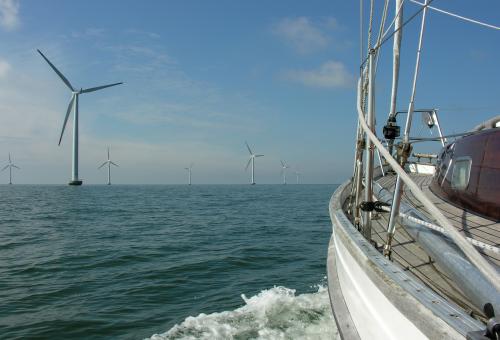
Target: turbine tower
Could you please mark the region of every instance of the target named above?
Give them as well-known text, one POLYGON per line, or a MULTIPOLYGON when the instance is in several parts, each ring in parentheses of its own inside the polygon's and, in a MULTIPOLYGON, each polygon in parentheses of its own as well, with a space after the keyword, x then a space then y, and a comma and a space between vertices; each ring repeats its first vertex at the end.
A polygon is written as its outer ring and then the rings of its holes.
POLYGON ((295 172, 296 178, 296 184, 299 184, 299 178, 301 174, 298 170, 293 171, 295 172))
POLYGON ((251 162, 252 167, 251 168, 251 185, 255 185, 255 158, 265 156, 261 154, 254 154, 250 148, 247 142, 245 142, 247 148, 250 154, 250 158, 245 168, 245 170, 247 170, 251 162))
POLYGON ((192 184, 191 179, 192 171, 193 163, 191 163, 189 167, 183 168, 188 171, 188 185, 191 185, 192 184))
POLYGON ((19 167, 12 163, 11 158, 10 152, 9 154, 9 158, 8 156, 9 162, 1 171, 3 171, 9 168, 9 185, 12 185, 12 168, 20 169, 19 167))
POLYGON ((81 185, 82 183, 78 176, 78 129, 79 99, 79 95, 96 91, 106 88, 122 84, 121 82, 100 86, 85 89, 81 88, 79 90, 74 88, 67 78, 50 62, 40 50, 37 50, 38 52, 55 72, 70 90, 72 94, 71 97, 63 124, 58 145, 60 145, 65 129, 67 121, 72 110, 74 112, 73 121, 73 142, 72 165, 72 176, 69 185, 81 185))
POLYGON ((108 168, 108 178, 107 185, 111 185, 111 173, 110 168, 111 170, 111 165, 118 167, 118 165, 110 160, 110 156, 109 147, 107 149, 107 161, 106 161, 101 165, 97 168, 100 169, 107 164, 108 168))
POLYGON ((290 168, 290 166, 286 164, 287 163, 282 160, 281 161, 282 168, 281 171, 283 178, 283 184, 287 184, 286 181, 286 169, 290 168))

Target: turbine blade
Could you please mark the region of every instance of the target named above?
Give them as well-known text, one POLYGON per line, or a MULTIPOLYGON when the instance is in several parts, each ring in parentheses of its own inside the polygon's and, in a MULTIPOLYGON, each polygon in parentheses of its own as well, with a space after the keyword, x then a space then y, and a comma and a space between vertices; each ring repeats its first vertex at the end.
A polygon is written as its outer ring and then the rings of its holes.
POLYGON ((11 156, 9 152, 9 163, 11 163, 11 156))
POLYGON ((253 154, 247 142, 245 141, 246 146, 250 154, 250 155, 254 155, 253 154))
POLYGON ((255 157, 261 157, 265 155, 262 154, 257 154, 259 155, 255 155, 255 157))
POLYGON ((65 127, 74 104, 76 94, 73 94, 69 104, 62 128, 62 129, 58 145, 60 145, 65 129, 65 127))
POLYGON ((109 146, 107 149, 107 154, 108 158, 106 159, 110 160, 109 146))
POLYGON ((100 169, 109 162, 107 162, 107 161, 103 163, 97 168, 100 169))
POLYGON ((123 84, 123 82, 117 82, 119 83, 115 83, 101 86, 85 89, 81 90, 81 93, 87 93, 97 91, 106 88, 118 85, 123 84))
POLYGON ((7 165, 3 168, 2 169, 1 171, 3 171, 9 167, 11 165, 7 165))
POLYGON ((120 166, 115 163, 111 161, 110 162, 110 163, 117 167, 118 167, 120 166))
POLYGON ((284 162, 281 160, 280 163, 281 161, 282 167, 285 167, 286 166, 284 162))
POLYGON ((247 163, 246 167, 245 168, 245 172, 247 170, 251 162, 252 158, 250 158, 247 163))
POLYGON ((75 91, 73 87, 69 81, 45 56, 41 51, 37 49, 38 52, 45 60, 58 75, 65 84, 73 91, 75 91))
POLYGON ((13 164, 12 163, 12 167, 14 167, 18 169, 21 169, 19 167, 13 164))

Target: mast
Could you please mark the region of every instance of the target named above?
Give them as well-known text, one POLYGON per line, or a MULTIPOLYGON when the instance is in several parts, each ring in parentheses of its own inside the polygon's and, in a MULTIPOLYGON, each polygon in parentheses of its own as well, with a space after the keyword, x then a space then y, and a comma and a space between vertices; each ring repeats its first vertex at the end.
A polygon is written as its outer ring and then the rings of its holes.
MULTIPOLYGON (((416 89, 420 64, 420 59, 423 42, 423 37, 425 28, 428 0, 425 0, 425 7, 423 10, 416 60, 411 94, 406 121, 402 145, 401 165, 403 168, 411 150, 411 145, 409 142, 409 135, 411 128, 412 119, 414 108, 414 103, 416 95, 416 89)), ((396 220, 399 215, 399 210, 402 192, 403 190, 403 183, 399 174, 398 174, 394 191, 394 196, 392 202, 389 221, 387 229, 387 242, 384 248, 384 255, 390 256, 391 252, 391 244, 395 231, 395 226, 396 220)))
MULTIPOLYGON (((375 62, 374 64, 375 50, 371 49, 369 53, 368 76, 368 108, 366 118, 367 125, 369 126, 370 130, 374 131, 375 115, 375 95, 374 72, 375 62)), ((366 135, 365 150, 365 177, 364 200, 366 202, 372 202, 373 184, 374 149, 373 144, 366 135)), ((366 239, 371 240, 371 212, 367 211, 363 211, 363 234, 366 239)))
POLYGON ((397 95, 399 76, 400 60, 400 50, 402 39, 402 31, 401 27, 403 20, 403 13, 402 0, 396 0, 395 4, 396 14, 394 25, 395 35, 394 33, 393 52, 393 75, 392 79, 391 100, 389 114, 390 117, 394 117, 396 113, 396 109, 397 95))
POLYGON ((393 58, 393 72, 390 107, 387 123, 383 129, 384 138, 386 139, 389 153, 392 155, 393 151, 394 139, 400 136, 400 128, 397 124, 396 119, 397 112, 396 112, 398 84, 399 78, 400 54, 400 50, 402 38, 403 5, 404 0, 396 0, 394 24, 393 58))

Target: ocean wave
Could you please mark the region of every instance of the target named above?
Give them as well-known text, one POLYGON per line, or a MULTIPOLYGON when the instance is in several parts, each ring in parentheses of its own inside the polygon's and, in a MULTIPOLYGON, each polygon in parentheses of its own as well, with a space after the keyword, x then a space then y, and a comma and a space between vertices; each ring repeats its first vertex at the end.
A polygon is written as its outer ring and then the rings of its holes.
POLYGON ((234 310, 188 317, 180 324, 176 325, 163 334, 154 334, 149 340, 180 339, 184 340, 205 339, 313 339, 335 339, 339 338, 331 310, 327 291, 325 287, 319 286, 317 292, 296 295, 294 289, 279 286, 262 291, 258 294, 249 298, 242 294, 245 305, 234 310))

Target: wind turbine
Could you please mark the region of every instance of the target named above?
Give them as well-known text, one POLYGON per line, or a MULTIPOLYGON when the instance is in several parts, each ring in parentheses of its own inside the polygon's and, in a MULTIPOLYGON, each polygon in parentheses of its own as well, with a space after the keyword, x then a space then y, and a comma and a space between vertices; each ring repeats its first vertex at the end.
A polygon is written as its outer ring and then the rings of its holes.
POLYGON ((9 163, 0 171, 3 171, 9 168, 9 185, 13 184, 12 183, 12 168, 15 168, 20 169, 20 168, 11 162, 11 156, 9 152, 9 163))
POLYGON ((254 154, 250 148, 247 142, 245 141, 246 146, 250 154, 250 158, 245 168, 245 170, 247 170, 251 162, 252 167, 251 170, 251 185, 255 185, 255 175, 254 177, 255 169, 255 158, 265 156, 261 154, 254 154))
POLYGON ((111 185, 111 173, 110 168, 111 170, 111 165, 118 167, 118 165, 110 160, 110 156, 109 147, 107 149, 107 161, 106 161, 101 165, 97 168, 100 169, 107 164, 108 168, 108 180, 107 185, 111 185))
POLYGON ((191 183, 191 179, 192 171, 193 163, 191 163, 189 167, 183 168, 188 171, 188 185, 189 185, 193 184, 191 183))
POLYGON ((67 110, 60 136, 58 145, 60 145, 65 129, 67 121, 72 110, 74 112, 73 121, 73 142, 72 165, 72 178, 68 185, 81 185, 82 183, 78 176, 78 129, 79 99, 79 95, 96 91, 106 88, 122 84, 121 82, 100 86, 85 89, 81 88, 79 90, 74 88, 66 77, 50 62, 40 50, 37 50, 38 52, 71 91, 72 95, 67 110))
POLYGON ((286 184, 286 169, 290 168, 290 166, 286 164, 287 163, 282 160, 281 159, 281 163, 282 167, 281 172, 283 176, 283 184, 286 184))

